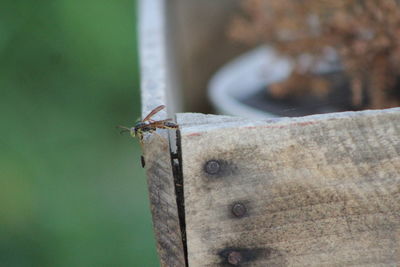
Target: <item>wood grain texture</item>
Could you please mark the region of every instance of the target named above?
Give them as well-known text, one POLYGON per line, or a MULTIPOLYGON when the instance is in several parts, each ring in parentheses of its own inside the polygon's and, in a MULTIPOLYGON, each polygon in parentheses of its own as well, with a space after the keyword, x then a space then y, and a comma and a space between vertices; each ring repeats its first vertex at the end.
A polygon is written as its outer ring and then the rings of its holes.
MULTIPOLYGON (((140 68, 141 82, 142 118, 144 118, 151 110, 160 105, 166 105, 167 95, 166 97, 167 87, 167 73, 166 52, 165 19, 165 5, 164 0, 141 0, 139 3, 139 21, 138 19, 140 68)), ((155 119, 166 116, 166 110, 162 110, 155 118, 155 119)))
POLYGON ((160 135, 155 134, 148 138, 144 147, 144 155, 146 163, 146 168, 148 179, 149 194, 153 221, 153 225, 157 243, 157 248, 160 259, 161 266, 185 266, 184 253, 175 194, 175 188, 173 180, 168 140, 160 135))
MULTIPOLYGON (((161 266, 185 266, 185 259, 177 206, 171 159, 171 151, 168 133, 165 129, 152 134, 145 134, 142 147, 145 160, 145 166, 147 174, 151 209, 154 229, 161 266)), ((151 110, 160 105, 167 105, 166 109, 159 112, 152 118, 156 120, 167 118, 168 105, 167 104, 168 79, 166 59, 165 10, 165 0, 143 0, 139 2, 139 48, 141 76, 142 118, 144 118, 151 110)))
POLYGON ((298 118, 287 118, 264 121, 251 121, 235 118, 196 114, 179 114, 178 121, 181 126, 181 141, 185 195, 186 226, 189 266, 344 266, 354 265, 363 266, 400 266, 400 108, 386 110, 340 113, 298 118), (236 204, 242 205, 236 215, 231 211, 236 204))

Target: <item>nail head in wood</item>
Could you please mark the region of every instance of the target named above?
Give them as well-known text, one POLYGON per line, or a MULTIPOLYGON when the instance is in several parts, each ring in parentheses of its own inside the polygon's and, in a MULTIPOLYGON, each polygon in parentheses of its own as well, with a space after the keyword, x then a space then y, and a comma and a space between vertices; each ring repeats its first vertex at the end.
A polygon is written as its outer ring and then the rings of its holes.
POLYGON ((244 204, 240 203, 235 203, 232 207, 232 212, 234 216, 239 217, 239 218, 244 216, 247 212, 246 206, 244 204))
POLYGON ((207 162, 205 166, 205 171, 209 174, 214 175, 220 172, 220 169, 221 167, 219 162, 215 160, 211 160, 207 162))
POLYGON ((237 251, 233 251, 228 254, 228 259, 227 259, 229 264, 236 265, 240 264, 242 260, 242 256, 240 252, 237 251))

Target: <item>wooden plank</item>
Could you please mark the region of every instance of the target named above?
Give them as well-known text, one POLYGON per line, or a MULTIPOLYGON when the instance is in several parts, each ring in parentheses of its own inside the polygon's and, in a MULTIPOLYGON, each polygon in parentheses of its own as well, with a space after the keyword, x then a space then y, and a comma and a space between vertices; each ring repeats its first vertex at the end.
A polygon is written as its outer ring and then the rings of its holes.
MULTIPOLYGON (((168 132, 161 130, 154 134, 150 134, 146 135, 143 141, 143 153, 147 175, 151 209, 154 229, 161 266, 185 266, 185 259, 180 225, 175 190, 174 177, 172 168, 171 151, 168 132)), ((141 83, 142 105, 142 118, 146 116, 152 109, 160 105, 167 105, 167 108, 158 113, 153 119, 166 119, 168 110, 167 95, 169 88, 169 82, 167 70, 166 55, 165 13, 165 5, 164 0, 143 0, 139 2, 139 53, 141 60, 141 83)))
POLYGON ((177 204, 176 202, 174 181, 172 172, 168 141, 160 135, 153 135, 147 142, 143 149, 147 172, 150 202, 154 230, 157 243, 157 248, 160 259, 161 266, 185 266, 184 252, 178 214, 177 204))
MULTIPOLYGON (((154 108, 159 105, 166 105, 167 95, 166 90, 167 92, 166 44, 165 29, 164 25, 165 17, 165 4, 163 0, 143 0, 139 2, 139 35, 139 46, 140 68, 141 83, 142 117, 143 118, 154 108)), ((162 110, 155 118, 166 117, 166 110, 162 110)))
POLYGON ((400 266, 400 108, 377 111, 349 112, 314 116, 256 121, 210 115, 192 114, 179 114, 178 118, 181 128, 182 165, 183 169, 188 255, 190 267, 203 266, 345 266, 350 265, 369 266, 400 266))

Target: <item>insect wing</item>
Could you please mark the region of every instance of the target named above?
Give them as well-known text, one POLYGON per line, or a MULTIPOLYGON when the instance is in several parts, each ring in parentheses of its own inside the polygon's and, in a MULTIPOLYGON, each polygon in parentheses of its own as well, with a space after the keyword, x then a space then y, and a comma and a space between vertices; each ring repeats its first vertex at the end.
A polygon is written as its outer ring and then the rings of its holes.
POLYGON ((160 111, 165 108, 165 105, 161 105, 155 108, 141 121, 144 121, 142 122, 147 121, 153 116, 160 111))

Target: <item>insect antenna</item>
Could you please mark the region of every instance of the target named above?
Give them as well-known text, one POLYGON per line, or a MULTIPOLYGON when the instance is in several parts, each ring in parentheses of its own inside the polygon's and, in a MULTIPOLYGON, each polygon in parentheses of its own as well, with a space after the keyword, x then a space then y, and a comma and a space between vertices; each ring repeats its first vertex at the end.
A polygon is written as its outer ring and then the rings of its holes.
POLYGON ((123 130, 120 131, 120 134, 123 134, 125 132, 130 132, 131 130, 127 127, 118 125, 118 126, 115 127, 123 130))

